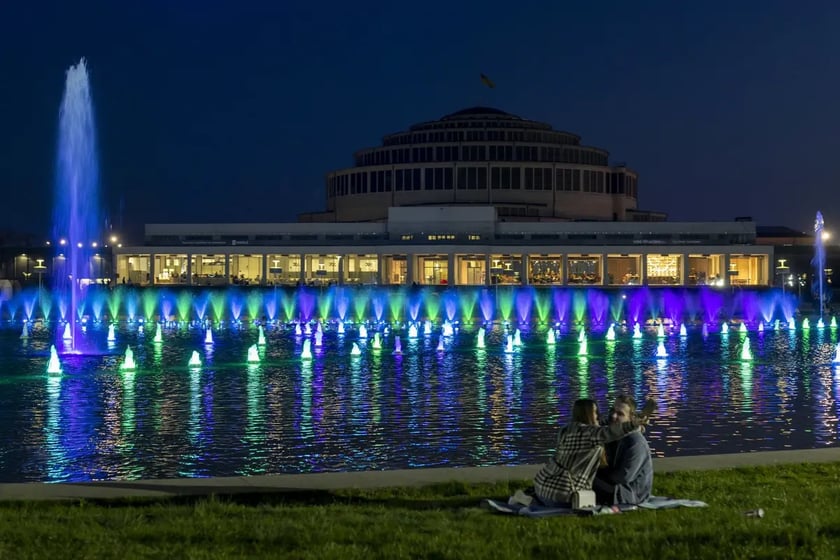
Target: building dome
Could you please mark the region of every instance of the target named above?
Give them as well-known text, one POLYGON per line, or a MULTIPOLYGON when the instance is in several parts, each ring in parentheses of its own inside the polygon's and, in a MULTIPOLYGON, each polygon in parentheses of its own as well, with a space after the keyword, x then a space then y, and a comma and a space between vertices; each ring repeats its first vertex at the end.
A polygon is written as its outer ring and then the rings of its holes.
POLYGON ((476 106, 459 110, 436 120, 414 124, 406 130, 384 136, 381 146, 362 149, 354 154, 355 166, 331 172, 327 175, 327 212, 308 215, 309 219, 321 221, 379 221, 387 219, 388 207, 415 206, 491 205, 496 207, 499 216, 509 219, 568 220, 626 220, 631 218, 637 202, 637 174, 623 164, 610 164, 607 150, 581 144, 580 136, 491 107, 476 106))

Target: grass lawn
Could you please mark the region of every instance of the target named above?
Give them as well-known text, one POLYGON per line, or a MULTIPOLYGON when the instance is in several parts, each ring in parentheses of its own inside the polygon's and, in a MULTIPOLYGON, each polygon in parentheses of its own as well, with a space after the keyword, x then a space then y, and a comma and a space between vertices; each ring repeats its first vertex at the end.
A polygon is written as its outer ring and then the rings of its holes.
POLYGON ((620 515, 534 519, 493 514, 478 507, 481 497, 504 497, 529 484, 448 484, 419 488, 397 488, 381 490, 273 494, 156 500, 140 499, 100 502, 0 502, 0 558, 20 559, 33 558, 310 558, 315 559, 392 558, 584 558, 643 559, 678 558, 840 558, 840 463, 675 473, 656 475, 654 494, 706 501, 710 508, 628 512, 620 515), (763 519, 745 517, 742 512, 760 507, 766 511, 763 519))

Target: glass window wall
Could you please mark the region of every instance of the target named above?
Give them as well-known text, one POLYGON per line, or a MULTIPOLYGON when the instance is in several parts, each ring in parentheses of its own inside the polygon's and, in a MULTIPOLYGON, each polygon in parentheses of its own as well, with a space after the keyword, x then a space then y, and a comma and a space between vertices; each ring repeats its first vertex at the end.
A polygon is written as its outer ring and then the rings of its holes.
POLYGON ((692 254, 688 256, 688 276, 686 280, 686 285, 723 285, 724 279, 724 256, 721 254, 702 255, 692 254))
POLYGON ((328 254, 324 255, 305 255, 304 260, 305 264, 304 271, 304 279, 307 284, 314 285, 322 285, 337 284, 339 279, 339 262, 340 256, 335 254, 328 254))
POLYGON ((373 254, 353 254, 344 256, 344 276, 343 280, 345 283, 358 284, 377 284, 379 276, 379 263, 378 256, 373 254))
POLYGON ((420 273, 418 276, 418 284, 433 285, 449 284, 448 255, 422 255, 417 257, 418 267, 420 273))
POLYGON ((607 285, 640 285, 641 254, 611 254, 607 256, 607 285))
POLYGON ((150 284, 150 270, 151 254, 142 255, 138 254, 130 255, 122 255, 117 255, 117 284, 123 284, 140 285, 142 286, 150 284))
POLYGON ((568 284, 572 285, 591 284, 598 285, 602 283, 603 256, 599 255, 568 255, 568 284))
POLYGON ((301 254, 269 254, 267 257, 267 283, 271 285, 296 285, 301 279, 301 254))
POLYGON ((529 281, 531 284, 538 285, 562 284, 563 280, 562 261, 562 255, 558 254, 548 255, 529 255, 529 281))
MULTIPOLYGON (((198 254, 190 256, 191 264, 192 284, 200 286, 211 286, 226 285, 228 282, 225 266, 226 260, 226 255, 222 254, 198 254)), ((159 272, 157 266, 155 269, 157 275, 159 272)))
POLYGON ((235 284, 244 285, 258 285, 262 283, 263 255, 250 255, 232 254, 230 257, 230 268, 231 282, 235 284))
POLYGON ((455 283, 459 285, 484 285, 486 282, 486 260, 484 255, 456 255, 456 270, 455 283))
POLYGON ((729 272, 730 285, 739 286, 768 285, 768 278, 767 255, 733 255, 730 257, 729 272))
POLYGON ((383 258, 383 263, 384 273, 383 278, 385 284, 403 285, 407 283, 407 257, 404 255, 390 255, 383 258))
POLYGON ((676 254, 651 254, 646 257, 647 262, 646 271, 646 283, 649 285, 678 285, 682 284, 682 255, 676 254))
POLYGON ((522 255, 494 254, 490 256, 491 262, 491 266, 490 271, 492 284, 521 284, 523 277, 522 255))
POLYGON ((154 256, 155 284, 187 284, 187 254, 158 254, 154 256))

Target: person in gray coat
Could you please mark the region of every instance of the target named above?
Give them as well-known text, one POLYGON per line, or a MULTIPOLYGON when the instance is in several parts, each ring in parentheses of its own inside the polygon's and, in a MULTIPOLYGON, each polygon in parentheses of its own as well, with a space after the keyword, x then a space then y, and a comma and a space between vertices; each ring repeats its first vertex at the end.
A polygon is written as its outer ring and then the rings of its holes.
MULTIPOLYGON (((628 504, 637 505, 647 500, 651 494, 653 482, 653 468, 650 449, 642 432, 636 431, 621 439, 608 443, 606 447, 606 456, 607 466, 598 470, 592 486, 598 503, 606 505, 628 504)), ((631 396, 618 396, 610 412, 609 422, 612 424, 626 422, 636 414, 636 403, 631 396)))

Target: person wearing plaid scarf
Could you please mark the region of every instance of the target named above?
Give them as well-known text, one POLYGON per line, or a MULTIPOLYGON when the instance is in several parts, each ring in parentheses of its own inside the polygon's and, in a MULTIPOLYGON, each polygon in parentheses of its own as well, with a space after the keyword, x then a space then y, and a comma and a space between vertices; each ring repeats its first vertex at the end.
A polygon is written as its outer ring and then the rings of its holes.
POLYGON ((635 431, 647 422, 647 416, 633 416, 629 421, 602 426, 598 425, 598 404, 592 399, 577 399, 572 408, 572 422, 562 427, 558 435, 556 449, 553 455, 537 474, 534 481, 534 488, 537 498, 544 504, 551 507, 561 507, 569 505, 575 492, 592 489, 597 468, 604 456, 605 444, 618 440, 635 431))

